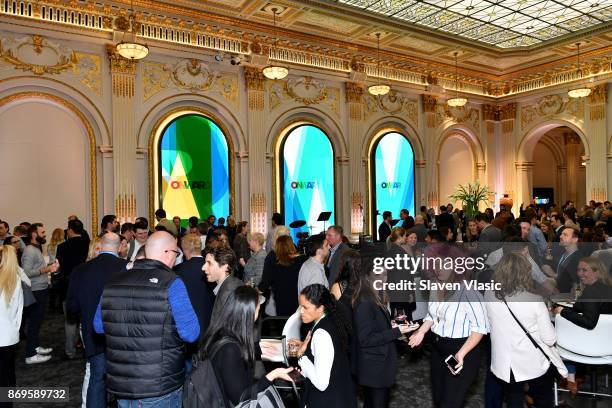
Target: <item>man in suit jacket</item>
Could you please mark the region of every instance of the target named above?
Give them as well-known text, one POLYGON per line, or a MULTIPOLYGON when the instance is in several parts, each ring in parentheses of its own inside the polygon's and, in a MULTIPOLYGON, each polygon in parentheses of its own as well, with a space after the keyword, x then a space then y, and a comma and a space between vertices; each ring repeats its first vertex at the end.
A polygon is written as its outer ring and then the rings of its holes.
POLYGON ((204 271, 207 281, 216 285, 213 291, 215 298, 211 319, 211 322, 218 318, 221 310, 225 305, 230 294, 238 287, 245 285, 242 281, 231 275, 236 267, 237 261, 234 252, 228 248, 220 247, 212 250, 206 254, 205 260, 202 269, 204 271))
MULTIPOLYGON (((57 259, 60 264, 60 272, 57 287, 61 302, 65 301, 71 274, 75 267, 82 264, 86 261, 89 247, 89 239, 84 238, 81 234, 83 233, 83 224, 80 220, 76 219, 68 222, 68 231, 67 229, 68 240, 60 244, 57 249, 57 259)), ((64 302, 65 323, 65 358, 72 359, 76 357, 76 344, 78 340, 78 332, 76 323, 72 321, 68 316, 64 302)))
POLYGON ((384 211, 382 215, 384 221, 380 225, 378 229, 378 242, 386 242, 387 238, 391 235, 391 229, 392 213, 389 211, 384 211))
POLYGON ((486 213, 478 213, 475 218, 480 231, 478 242, 479 242, 479 253, 483 254, 487 254, 501 247, 502 234, 500 229, 491 224, 492 219, 490 215, 486 213))
POLYGON ((326 239, 330 245, 330 253, 326 265, 329 270, 328 282, 330 287, 331 287, 338 277, 342 264, 343 254, 351 249, 343 242, 343 227, 336 225, 328 228, 326 235, 326 239))
POLYGON ((420 214, 417 214, 414 221, 415 225, 410 229, 411 231, 416 233, 418 242, 425 242, 425 238, 427 235, 428 230, 425 225, 425 221, 424 217, 420 214))
POLYGON ((448 208, 445 206, 440 206, 440 214, 435 216, 436 227, 438 230, 442 227, 446 226, 454 233, 456 228, 455 227, 455 222, 453 216, 448 212, 448 208))
POLYGON ((551 275, 551 272, 556 274, 557 288, 561 293, 569 293, 576 282, 578 282, 577 269, 580 258, 583 256, 578 249, 578 243, 580 240, 580 232, 573 228, 565 228, 561 234, 560 245, 564 250, 559 259, 555 261, 555 268, 553 272, 548 265, 543 265, 542 270, 551 275))
POLYGON ((90 373, 87 400, 87 407, 97 407, 106 406, 106 389, 104 377, 106 373, 105 344, 104 337, 95 334, 93 328, 94 315, 106 282, 117 272, 125 269, 127 261, 118 257, 117 253, 120 245, 120 238, 116 233, 109 232, 102 235, 101 252, 97 257, 75 268, 71 274, 66 301, 67 312, 72 315, 80 315, 81 319, 82 336, 86 355, 90 365, 90 373))
POLYGON ((415 221, 413 217, 409 215, 409 211, 406 209, 402 209, 400 212, 400 217, 402 221, 402 223, 401 227, 406 230, 410 229, 411 228, 415 225, 415 221))
POLYGON ((199 236, 195 234, 186 234, 181 241, 181 245, 186 261, 174 267, 175 272, 182 278, 187 290, 191 304, 198 318, 202 335, 210 323, 214 301, 213 289, 214 285, 207 282, 202 272, 204 263, 204 260, 201 254, 201 241, 199 236))

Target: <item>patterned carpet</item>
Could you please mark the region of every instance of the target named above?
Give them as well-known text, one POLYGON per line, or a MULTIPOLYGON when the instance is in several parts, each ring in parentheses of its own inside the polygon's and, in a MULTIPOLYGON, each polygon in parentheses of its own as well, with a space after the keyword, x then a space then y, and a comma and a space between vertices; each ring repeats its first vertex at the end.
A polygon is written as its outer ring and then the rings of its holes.
MULTIPOLYGON (((75 360, 65 361, 61 359, 64 348, 64 336, 63 315, 56 313, 48 312, 41 334, 41 340, 44 346, 54 348, 53 359, 46 363, 34 365, 24 365, 24 353, 25 343, 21 342, 19 346, 17 365, 17 384, 22 387, 28 386, 69 387, 70 397, 68 404, 36 404, 58 407, 80 407, 82 382, 85 366, 85 359, 81 356, 75 360)), ((417 407, 421 408, 432 407, 428 351, 426 346, 422 356, 412 356, 400 347, 399 369, 397 383, 392 392, 391 408, 400 408, 417 407)), ((477 408, 484 407, 483 396, 484 389, 485 367, 483 362, 477 382, 472 387, 465 406, 467 408, 477 408)), ((584 407, 603 408, 612 406, 609 399, 603 402, 590 398, 578 398, 571 401, 569 405, 574 408, 584 407)), ((15 404, 15 408, 32 408, 34 404, 15 404)))

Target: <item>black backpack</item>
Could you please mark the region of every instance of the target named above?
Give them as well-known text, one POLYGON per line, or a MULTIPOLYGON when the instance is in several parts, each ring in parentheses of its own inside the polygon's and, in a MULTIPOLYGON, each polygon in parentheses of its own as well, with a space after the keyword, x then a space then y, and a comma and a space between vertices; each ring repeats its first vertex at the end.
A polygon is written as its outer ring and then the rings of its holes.
POLYGON ((224 345, 228 343, 235 343, 235 340, 226 337, 218 341, 212 348, 209 353, 207 353, 201 358, 194 357, 193 362, 193 370, 186 380, 183 389, 183 408, 221 408, 226 407, 226 404, 223 391, 212 364, 212 359, 217 351, 224 345))

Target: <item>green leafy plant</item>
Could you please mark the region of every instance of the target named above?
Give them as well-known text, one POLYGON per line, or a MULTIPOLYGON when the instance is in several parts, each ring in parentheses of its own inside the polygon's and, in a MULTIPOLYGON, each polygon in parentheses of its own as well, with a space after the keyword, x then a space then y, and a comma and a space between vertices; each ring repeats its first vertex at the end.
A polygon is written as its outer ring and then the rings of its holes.
POLYGON ((449 196, 450 199, 462 202, 463 209, 467 219, 473 218, 478 212, 478 207, 481 202, 490 203, 489 196, 492 192, 488 186, 481 186, 478 180, 474 182, 463 185, 459 184, 456 188, 455 193, 449 196))

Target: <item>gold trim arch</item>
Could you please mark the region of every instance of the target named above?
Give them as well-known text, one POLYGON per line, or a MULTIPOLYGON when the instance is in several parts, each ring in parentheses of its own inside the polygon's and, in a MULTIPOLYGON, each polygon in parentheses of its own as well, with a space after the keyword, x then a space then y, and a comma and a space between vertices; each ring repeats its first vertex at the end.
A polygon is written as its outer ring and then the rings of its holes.
POLYGON ((155 122, 148 145, 148 172, 149 194, 149 220, 153 220, 154 216, 155 208, 158 202, 159 194, 158 182, 159 178, 157 169, 159 165, 158 148, 162 133, 166 126, 175 120, 183 116, 192 114, 202 116, 214 122, 222 131, 228 145, 229 153, 229 174, 230 180, 229 184, 230 192, 230 214, 235 215, 235 153, 233 140, 227 127, 216 115, 205 109, 197 107, 187 107, 181 106, 166 112, 155 122))
POLYGON ((96 236, 98 228, 97 213, 97 168, 96 145, 96 139, 95 134, 90 122, 82 112, 72 103, 58 96, 47 93, 29 91, 31 92, 22 92, 6 96, 0 100, 0 109, 19 101, 30 99, 35 100, 43 100, 52 102, 74 114, 81 123, 85 129, 88 137, 89 147, 90 181, 91 219, 92 236, 96 236))

